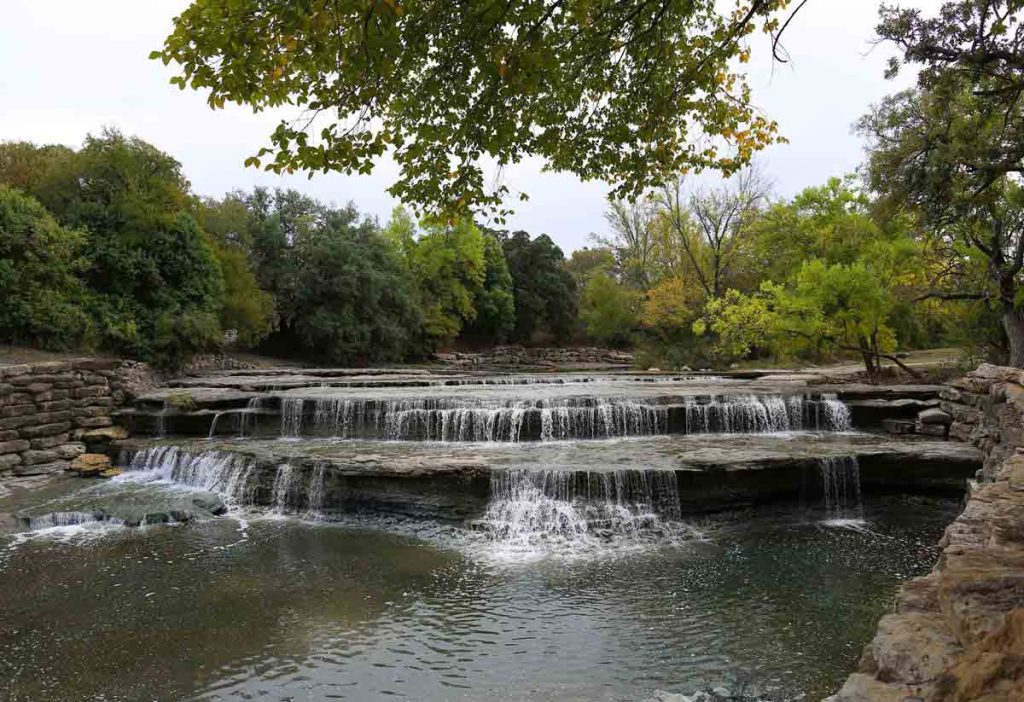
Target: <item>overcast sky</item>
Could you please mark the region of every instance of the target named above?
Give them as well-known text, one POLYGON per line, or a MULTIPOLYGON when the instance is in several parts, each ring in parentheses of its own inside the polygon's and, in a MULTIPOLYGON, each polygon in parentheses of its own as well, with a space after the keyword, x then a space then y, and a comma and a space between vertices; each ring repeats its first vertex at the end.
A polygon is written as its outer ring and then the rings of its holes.
MULTIPOLYGON (((231 189, 259 185, 293 187, 321 199, 339 204, 353 200, 360 210, 385 220, 395 203, 385 191, 397 174, 392 163, 383 160, 370 176, 319 175, 310 180, 303 176, 279 177, 243 167, 243 161, 263 144, 279 118, 234 107, 214 112, 206 106, 203 95, 167 85, 173 69, 147 58, 171 29, 171 19, 188 5, 188 0, 3 0, 0 52, 0 139, 79 145, 87 134, 108 125, 141 137, 178 158, 196 193, 218 196, 231 189)), ((878 4, 875 0, 811 0, 789 28, 784 39, 793 61, 772 67, 763 38, 755 38, 751 80, 756 104, 778 123, 790 143, 773 147, 760 159, 781 196, 854 170, 861 159, 861 145, 850 126, 872 103, 909 83, 910 75, 894 83, 882 79, 889 48, 871 46, 878 4)), ((568 252, 587 244, 587 234, 606 231, 603 216, 607 187, 599 183, 582 183, 571 175, 541 173, 539 161, 508 169, 506 180, 512 189, 528 192, 531 200, 517 205, 510 227, 548 234, 568 252)), ((904 0, 904 4, 934 11, 940 0, 904 0)))

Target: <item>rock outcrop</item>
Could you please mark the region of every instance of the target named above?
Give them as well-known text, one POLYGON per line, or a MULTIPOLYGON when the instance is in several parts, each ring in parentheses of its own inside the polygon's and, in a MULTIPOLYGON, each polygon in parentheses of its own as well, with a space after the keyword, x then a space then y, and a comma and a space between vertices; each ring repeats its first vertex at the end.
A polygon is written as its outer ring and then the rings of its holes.
POLYGON ((1006 702, 1024 699, 1024 372, 985 364, 943 392, 942 410, 952 418, 951 435, 972 442, 985 451, 985 463, 972 487, 962 515, 945 531, 939 563, 929 575, 908 582, 900 590, 894 613, 882 618, 875 638, 865 649, 859 669, 829 702, 1006 702))

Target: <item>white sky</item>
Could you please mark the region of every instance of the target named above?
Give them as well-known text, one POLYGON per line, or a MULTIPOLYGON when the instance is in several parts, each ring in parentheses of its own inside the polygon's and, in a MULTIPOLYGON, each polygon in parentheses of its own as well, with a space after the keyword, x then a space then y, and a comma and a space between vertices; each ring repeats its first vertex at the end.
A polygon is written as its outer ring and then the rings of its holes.
MULTIPOLYGON (((167 85, 174 68, 147 59, 171 29, 171 19, 188 5, 188 0, 2 0, 0 35, 0 139, 80 145, 85 135, 108 125, 145 139, 178 158, 197 193, 216 196, 235 188, 250 189, 256 185, 292 187, 331 203, 354 201, 360 210, 386 220, 395 202, 384 192, 398 172, 390 161, 382 161, 371 176, 316 175, 311 181, 302 175, 280 177, 243 167, 243 160, 261 147, 280 117, 236 107, 212 112, 201 94, 167 85)), ((757 105, 778 123, 790 143, 773 147, 760 159, 780 195, 789 195, 832 176, 852 171, 861 160, 861 145, 850 126, 874 102, 908 84, 909 74, 896 83, 883 80, 884 63, 892 50, 870 44, 877 18, 877 0, 811 0, 788 29, 784 41, 793 59, 789 65, 770 65, 767 40, 755 38, 751 80, 757 105)), ((540 173, 540 163, 532 161, 507 170, 506 181, 512 189, 526 191, 532 199, 515 205, 517 212, 507 226, 550 235, 567 252, 587 244, 588 232, 604 232, 605 184, 583 183, 571 175, 540 173)), ((903 4, 934 11, 940 0, 904 0, 903 4)))

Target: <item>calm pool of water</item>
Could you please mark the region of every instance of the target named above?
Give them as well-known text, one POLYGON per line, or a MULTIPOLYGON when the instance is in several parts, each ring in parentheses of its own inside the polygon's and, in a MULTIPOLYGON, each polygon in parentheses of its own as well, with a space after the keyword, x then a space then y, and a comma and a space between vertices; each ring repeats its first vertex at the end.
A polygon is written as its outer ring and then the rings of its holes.
POLYGON ((562 558, 557 552, 530 559, 506 559, 481 536, 453 529, 366 519, 331 525, 253 516, 219 518, 185 526, 157 526, 49 536, 0 536, 0 698, 11 702, 59 700, 512 700, 643 700, 657 688, 675 691, 744 680, 778 696, 817 699, 835 689, 851 669, 902 581, 929 570, 937 554, 935 544, 959 507, 955 500, 873 497, 865 501, 868 530, 826 528, 795 506, 722 517, 695 525, 704 536, 675 546, 562 558))

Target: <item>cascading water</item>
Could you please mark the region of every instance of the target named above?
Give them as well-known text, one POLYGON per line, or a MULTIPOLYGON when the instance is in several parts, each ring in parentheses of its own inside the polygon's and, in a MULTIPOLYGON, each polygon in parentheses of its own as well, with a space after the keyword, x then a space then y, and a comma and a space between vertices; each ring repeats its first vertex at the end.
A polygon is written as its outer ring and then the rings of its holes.
POLYGON ((407 399, 386 401, 324 397, 310 399, 281 397, 281 436, 289 438, 300 436, 304 431, 345 439, 362 437, 395 440, 510 442, 532 439, 547 440, 596 439, 676 433, 760 433, 802 430, 847 431, 850 427, 849 408, 834 396, 729 395, 688 398, 681 404, 654 404, 640 399, 588 397, 571 397, 539 400, 470 401, 462 398, 407 399), (312 413, 306 414, 307 403, 312 404, 312 413))
POLYGON ((763 433, 805 430, 805 429, 836 432, 850 430, 850 415, 848 407, 834 395, 823 395, 817 398, 809 398, 801 396, 755 395, 714 397, 707 401, 696 399, 688 400, 685 405, 685 433, 689 434, 718 432, 725 433, 763 433))
POLYGON ((130 470, 123 476, 133 480, 142 477, 176 483, 221 494, 230 502, 238 505, 253 504, 255 495, 255 461, 235 454, 212 451, 192 453, 175 446, 161 446, 135 452, 124 462, 130 470))
POLYGON ((253 432, 254 417, 258 414, 262 406, 262 398, 258 395, 249 400, 245 409, 241 412, 239 422, 239 438, 248 438, 253 432))
POLYGON ((825 512, 829 521, 838 521, 861 520, 863 516, 860 482, 859 462, 855 456, 836 456, 817 459, 822 482, 825 512))
POLYGON ((285 513, 289 508, 295 504, 295 500, 293 496, 294 489, 293 478, 295 472, 294 467, 290 464, 286 463, 278 466, 276 472, 272 489, 271 506, 272 511, 279 514, 285 513))
POLYGON ((311 515, 318 516, 323 508, 325 493, 324 482, 326 465, 322 462, 317 462, 314 466, 312 471, 307 489, 307 510, 311 515))
POLYGON ((679 530, 680 503, 675 471, 618 470, 614 471, 574 471, 513 469, 494 471, 491 475, 491 500, 483 516, 475 525, 497 543, 515 549, 530 549, 554 543, 571 547, 646 542, 666 538, 679 530))
POLYGON ((304 400, 301 398, 281 398, 281 433, 283 437, 293 438, 300 436, 302 429, 303 422, 304 400))

